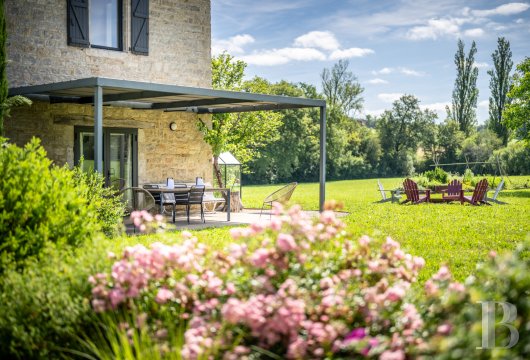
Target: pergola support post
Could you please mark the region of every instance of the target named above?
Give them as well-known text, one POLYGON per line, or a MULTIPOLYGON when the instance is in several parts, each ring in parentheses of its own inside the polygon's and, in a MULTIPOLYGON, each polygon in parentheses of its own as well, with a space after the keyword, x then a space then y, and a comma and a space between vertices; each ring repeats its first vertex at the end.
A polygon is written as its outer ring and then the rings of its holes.
POLYGON ((320 174, 319 197, 319 209, 321 213, 324 210, 325 196, 326 168, 326 105, 320 107, 320 174))
POLYGON ((95 141, 94 148, 94 170, 99 173, 103 174, 103 90, 102 86, 95 86, 94 91, 94 137, 95 141))

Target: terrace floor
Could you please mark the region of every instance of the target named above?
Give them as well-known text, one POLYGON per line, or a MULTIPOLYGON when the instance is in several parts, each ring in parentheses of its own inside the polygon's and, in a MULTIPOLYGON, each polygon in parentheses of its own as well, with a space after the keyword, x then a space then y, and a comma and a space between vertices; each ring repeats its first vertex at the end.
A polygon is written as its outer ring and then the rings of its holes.
MULTIPOLYGON (((205 217, 206 223, 201 223, 199 212, 192 212, 190 215, 190 224, 187 223, 185 211, 179 211, 177 208, 176 224, 176 230, 199 230, 207 228, 215 228, 233 226, 245 226, 262 220, 266 220, 270 218, 270 214, 269 210, 264 210, 260 218, 261 209, 244 209, 243 211, 235 213, 231 212, 231 221, 227 222, 227 216, 226 212, 221 212, 205 213, 205 217)), ((319 212, 317 211, 303 211, 311 217, 318 216, 319 212)), ((171 213, 166 213, 166 220, 168 224, 172 224, 171 213)), ((339 212, 336 214, 340 217, 347 215, 347 212, 339 212)), ((134 232, 132 227, 128 226, 127 229, 127 233, 132 233, 134 232)))

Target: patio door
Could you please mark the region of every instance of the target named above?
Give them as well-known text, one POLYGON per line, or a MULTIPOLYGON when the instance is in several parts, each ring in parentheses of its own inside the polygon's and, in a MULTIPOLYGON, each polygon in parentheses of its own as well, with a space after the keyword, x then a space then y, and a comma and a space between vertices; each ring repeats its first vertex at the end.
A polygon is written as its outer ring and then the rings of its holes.
MULTIPOLYGON (((103 128, 103 168, 106 186, 112 186, 117 188, 137 186, 137 129, 107 128, 103 128)), ((95 142, 93 128, 89 127, 74 127, 75 138, 74 145, 75 165, 79 164, 82 156, 83 160, 82 166, 84 171, 94 170, 94 150, 95 142)))

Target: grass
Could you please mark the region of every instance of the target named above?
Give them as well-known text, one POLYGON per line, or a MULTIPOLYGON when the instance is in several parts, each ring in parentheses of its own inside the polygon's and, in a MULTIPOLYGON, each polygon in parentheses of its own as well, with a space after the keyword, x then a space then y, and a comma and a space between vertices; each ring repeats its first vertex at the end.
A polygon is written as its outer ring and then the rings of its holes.
MULTIPOLYGON (((502 191, 498 198, 510 204, 476 207, 467 205, 463 206, 458 203, 446 204, 401 205, 389 203, 374 203, 381 198, 377 188, 376 179, 331 182, 327 183, 327 199, 333 199, 343 202, 345 208, 350 214, 344 218, 350 233, 356 237, 365 234, 379 238, 389 236, 401 243, 404 249, 414 255, 425 257, 427 265, 419 280, 425 280, 438 269, 441 264, 447 264, 458 279, 462 280, 473 273, 476 263, 486 258, 490 250, 501 252, 514 249, 516 245, 530 236, 530 189, 502 191)), ((301 204, 304 209, 318 209, 318 183, 299 184, 292 197, 292 202, 301 204)), ((264 197, 276 189, 278 185, 271 186, 249 186, 244 188, 243 201, 246 207, 260 207, 264 197)), ((391 189, 400 185, 402 178, 381 179, 384 189, 391 189)), ((530 177, 509 177, 508 187, 529 182, 530 177)))
MULTIPOLYGON (((349 214, 343 218, 353 238, 366 234, 378 239, 384 239, 387 235, 400 242, 405 250, 411 254, 425 258, 427 264, 420 277, 420 282, 426 281, 443 264, 447 264, 457 279, 462 280, 472 274, 477 263, 487 258, 489 251, 494 250, 500 253, 513 249, 521 242, 530 237, 530 189, 508 190, 501 192, 499 199, 508 202, 508 205, 499 205, 475 207, 468 205, 463 206, 458 203, 444 204, 401 205, 394 203, 375 203, 381 198, 377 188, 376 178, 362 180, 335 181, 327 183, 327 198, 341 201, 349 214)), ((297 203, 307 210, 318 210, 318 183, 299 184, 293 195, 291 203, 297 203)), ((218 250, 225 248, 232 242, 227 228, 204 229, 194 232, 201 242, 208 244, 211 249, 218 250)), ((260 208, 263 199, 270 193, 279 188, 279 184, 278 185, 246 186, 243 190, 243 202, 246 207, 260 208)), ((146 244, 155 241, 172 242, 179 237, 168 234, 164 236, 145 236, 123 239, 121 244, 115 243, 115 249, 138 242, 146 244)), ((507 185, 512 188, 529 182, 530 176, 511 177, 507 185)), ((391 189, 400 185, 402 178, 381 179, 384 189, 391 189)))

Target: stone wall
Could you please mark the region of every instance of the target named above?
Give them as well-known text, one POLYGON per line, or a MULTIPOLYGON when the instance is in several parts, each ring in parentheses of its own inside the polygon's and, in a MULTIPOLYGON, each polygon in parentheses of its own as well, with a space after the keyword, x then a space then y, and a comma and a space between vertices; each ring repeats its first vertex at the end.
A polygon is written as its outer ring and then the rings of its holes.
MULTIPOLYGON (((209 0, 151 0, 149 14, 149 55, 137 55, 130 52, 130 0, 123 0, 123 51, 67 46, 67 0, 5 0, 8 35, 8 78, 10 87, 43 84, 90 77, 105 77, 125 80, 142 81, 185 86, 211 87, 211 32, 209 0)), ((192 180, 198 175, 210 182, 212 177, 211 150, 196 127, 197 114, 140 110, 104 106, 104 126, 138 128, 138 183, 160 182, 170 176, 180 180, 192 180), (173 121, 177 123, 178 131, 171 131, 168 124, 173 121)), ((5 120, 6 136, 21 147, 34 136, 40 137, 49 157, 57 164, 74 163, 74 125, 93 126, 93 109, 91 105, 51 104, 36 101, 30 108, 14 109, 11 118, 5 120)))
MULTIPOLYGON (((193 180, 199 175, 209 182, 212 182, 212 154, 210 148, 204 141, 202 135, 196 128, 197 115, 192 113, 166 112, 151 110, 136 110, 114 107, 103 107, 104 127, 117 127, 138 128, 138 183, 164 182, 167 177, 172 177, 176 180, 193 180), (177 122, 177 131, 171 131, 169 127, 170 122, 177 122)), ((59 104, 50 104, 43 102, 35 102, 31 107, 15 109, 11 117, 5 120, 6 135, 12 142, 22 146, 34 136, 39 137, 50 158, 58 165, 68 164, 73 165, 74 159, 74 126, 93 126, 93 107, 89 105, 59 104)), ((204 115, 204 120, 208 121, 208 117, 204 115)))
POLYGON ((67 0, 5 0, 8 37, 8 57, 10 61, 7 68, 10 87, 41 84, 91 77, 105 77, 128 80, 152 82, 186 86, 211 87, 211 37, 210 0, 151 0, 149 16, 149 56, 135 55, 130 52, 130 0, 123 0, 123 51, 67 46, 67 0))

